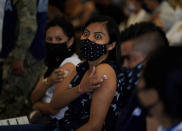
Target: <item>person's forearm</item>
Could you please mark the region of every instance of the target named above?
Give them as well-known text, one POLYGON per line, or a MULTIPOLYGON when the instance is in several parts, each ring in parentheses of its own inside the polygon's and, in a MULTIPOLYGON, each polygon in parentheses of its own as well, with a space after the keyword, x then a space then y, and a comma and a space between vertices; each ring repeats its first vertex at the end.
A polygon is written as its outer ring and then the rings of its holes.
POLYGON ((47 82, 46 84, 46 80, 44 83, 43 77, 42 77, 37 84, 31 95, 31 99, 32 103, 34 103, 40 100, 45 94, 47 90, 50 86, 47 82))
POLYGON ((50 103, 52 107, 56 109, 65 107, 66 106, 77 98, 83 94, 84 93, 79 90, 79 86, 75 86, 77 87, 74 87, 70 89, 69 88, 64 90, 65 91, 57 92, 55 90, 55 93, 52 98, 51 103, 50 103))
POLYGON ((56 115, 57 114, 59 110, 55 110, 51 107, 49 103, 39 102, 38 102, 34 104, 33 108, 37 110, 38 110, 44 114, 52 115, 56 115))

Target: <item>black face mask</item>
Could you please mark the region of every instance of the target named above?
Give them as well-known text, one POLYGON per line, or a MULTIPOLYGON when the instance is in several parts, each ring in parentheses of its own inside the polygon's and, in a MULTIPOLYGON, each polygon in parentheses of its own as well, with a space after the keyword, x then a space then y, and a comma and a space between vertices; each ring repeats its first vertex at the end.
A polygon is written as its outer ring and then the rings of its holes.
POLYGON ((70 53, 69 49, 67 47, 66 41, 65 43, 54 44, 50 43, 46 43, 46 54, 45 63, 48 67, 48 69, 45 75, 46 77, 50 75, 50 74, 54 69, 59 67, 59 66, 65 58, 69 57, 70 53))
POLYGON ((88 61, 94 61, 98 59, 100 57, 107 53, 107 50, 106 45, 108 44, 101 45, 93 42, 88 39, 85 39, 80 41, 80 47, 81 45, 80 50, 81 56, 88 61))

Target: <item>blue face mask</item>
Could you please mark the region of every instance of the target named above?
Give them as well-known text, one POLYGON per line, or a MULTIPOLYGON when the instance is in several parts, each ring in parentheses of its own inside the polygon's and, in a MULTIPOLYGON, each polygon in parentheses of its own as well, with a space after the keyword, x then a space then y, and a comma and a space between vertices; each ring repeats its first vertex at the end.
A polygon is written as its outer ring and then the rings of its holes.
POLYGON ((88 61, 94 61, 98 59, 100 57, 107 53, 107 50, 106 45, 108 44, 101 45, 93 42, 88 39, 85 39, 80 41, 80 47, 81 45, 80 50, 81 56, 88 61))
POLYGON ((139 64, 134 67, 135 68, 130 69, 123 67, 122 66, 121 71, 118 76, 118 85, 121 89, 122 90, 122 94, 120 98, 121 100, 120 104, 121 104, 122 107, 125 103, 126 102, 128 101, 128 97, 132 95, 133 91, 138 83, 143 69, 143 67, 142 63, 139 63, 139 64))
POLYGON ((143 62, 142 62, 138 64, 134 67, 130 69, 125 67, 122 67, 122 71, 128 74, 128 77, 130 77, 135 73, 136 74, 140 73, 143 68, 143 62))
POLYGON ((125 77, 126 80, 128 84, 127 89, 127 90, 131 90, 131 88, 135 87, 138 83, 139 79, 141 75, 141 73, 143 69, 143 62, 140 63, 134 67, 130 69, 125 67, 122 68, 122 72, 124 73, 125 77))

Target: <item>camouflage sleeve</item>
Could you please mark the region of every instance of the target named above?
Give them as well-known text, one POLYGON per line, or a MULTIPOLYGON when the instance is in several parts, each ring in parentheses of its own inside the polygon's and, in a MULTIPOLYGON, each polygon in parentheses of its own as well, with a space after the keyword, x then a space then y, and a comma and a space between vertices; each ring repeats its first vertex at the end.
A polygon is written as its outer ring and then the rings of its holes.
POLYGON ((15 47, 11 53, 12 57, 20 60, 24 60, 26 52, 27 52, 35 36, 37 27, 36 18, 36 11, 37 5, 36 7, 37 0, 13 0, 13 4, 15 5, 17 12, 18 21, 17 22, 17 38, 16 42, 15 47))

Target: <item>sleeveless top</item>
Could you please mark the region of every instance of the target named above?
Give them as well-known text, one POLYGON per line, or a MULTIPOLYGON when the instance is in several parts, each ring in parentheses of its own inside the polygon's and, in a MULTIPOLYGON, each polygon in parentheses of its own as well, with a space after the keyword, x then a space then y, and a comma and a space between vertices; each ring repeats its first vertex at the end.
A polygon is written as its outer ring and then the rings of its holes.
MULTIPOLYGON (((92 93, 86 93, 84 94, 72 102, 68 105, 69 109, 66 112, 64 118, 59 121, 59 128, 63 131, 71 131, 75 130, 79 128, 83 125, 89 120, 90 110, 92 98, 92 93)), ((122 90, 121 88, 116 88, 116 90, 115 95, 113 99, 107 115, 105 122, 103 126, 103 130, 109 129, 110 127, 115 126, 115 122, 117 118, 119 113, 116 113, 120 110, 117 106, 119 102, 118 100, 120 96, 120 94, 122 90)), ((79 85, 84 75, 89 68, 89 66, 87 62, 85 62, 80 64, 79 64, 76 69, 77 71, 77 75, 74 77, 69 86, 69 88, 73 88, 78 85, 79 85)), ((119 72, 114 63, 108 61, 104 61, 103 64, 109 64, 114 70, 116 74, 117 79, 118 78, 119 72)), ((117 87, 120 87, 120 84, 123 82, 117 80, 117 87)))
MULTIPOLYGON (((43 98, 43 101, 47 103, 51 103, 50 102, 54 93, 55 88, 55 84, 51 85, 53 86, 49 86, 51 87, 47 89, 45 94, 43 98)), ((77 54, 73 54, 71 57, 67 58, 61 63, 60 67, 67 63, 71 63, 76 66, 76 65, 80 63, 81 61, 78 56, 77 54)), ((64 116, 65 111, 69 108, 66 106, 62 108, 61 108, 59 112, 55 115, 51 116, 51 118, 54 118, 52 119, 56 118, 58 120, 63 118, 64 116)))

